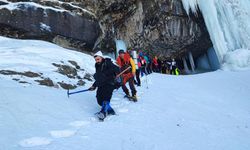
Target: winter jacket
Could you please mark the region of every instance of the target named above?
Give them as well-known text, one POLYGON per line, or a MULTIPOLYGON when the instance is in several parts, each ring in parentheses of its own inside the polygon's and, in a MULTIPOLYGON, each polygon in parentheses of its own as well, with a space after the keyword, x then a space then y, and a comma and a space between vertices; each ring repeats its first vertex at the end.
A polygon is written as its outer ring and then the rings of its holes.
POLYGON ((94 82, 93 86, 95 87, 99 87, 103 86, 107 84, 114 85, 114 80, 116 76, 116 74, 118 74, 120 70, 119 71, 119 67, 112 63, 111 59, 107 58, 106 58, 99 64, 97 63, 95 64, 96 72, 94 75, 95 82, 94 82))
POLYGON ((145 55, 143 56, 146 62, 146 64, 149 64, 150 62, 149 58, 147 58, 149 57, 145 55))
POLYGON ((176 61, 171 61, 173 62, 167 62, 170 66, 170 70, 177 68, 176 67, 176 61))
POLYGON ((137 58, 138 67, 140 70, 141 66, 141 62, 139 58, 137 58))
POLYGON ((140 57, 141 66, 144 67, 146 66, 146 60, 142 57, 140 57))
POLYGON ((129 67, 131 67, 131 69, 130 69, 124 73, 122 74, 123 80, 124 85, 128 80, 129 78, 133 77, 133 73, 134 75, 136 71, 136 67, 135 64, 133 60, 128 53, 125 53, 124 55, 124 59, 123 59, 119 56, 116 61, 118 62, 116 63, 120 66, 120 70, 122 71, 129 67))
POLYGON ((128 72, 135 73, 136 71, 136 69, 135 64, 133 60, 128 53, 125 53, 124 55, 124 59, 123 59, 119 56, 116 61, 118 62, 116 63, 120 66, 121 70, 122 71, 126 69, 127 67, 131 66, 131 70, 127 72, 124 73, 130 73, 128 72))
POLYGON ((156 66, 158 66, 157 58, 154 58, 153 60, 153 64, 156 66))

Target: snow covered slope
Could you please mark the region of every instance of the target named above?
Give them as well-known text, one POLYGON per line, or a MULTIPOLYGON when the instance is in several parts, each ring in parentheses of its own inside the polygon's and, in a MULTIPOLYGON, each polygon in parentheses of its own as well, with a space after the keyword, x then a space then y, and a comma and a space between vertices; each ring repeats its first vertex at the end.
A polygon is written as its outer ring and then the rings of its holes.
MULTIPOLYGON (((51 43, 42 41, 34 40, 20 40, 0 37, 0 76, 1 76, 7 79, 14 79, 20 82, 26 83, 26 87, 30 84, 38 84, 36 80, 48 79, 52 80, 55 86, 59 83, 65 83, 75 85, 80 81, 78 80, 84 80, 86 74, 94 74, 94 60, 92 56, 84 54, 79 52, 68 50, 51 43), (36 76, 25 75, 24 72, 29 72, 36 73, 36 76), (79 69, 76 69, 76 66, 79 66, 79 69), (63 66, 66 68, 63 71, 63 66)), ((84 82, 88 82, 86 79, 84 82)))
MULTIPOLYGON (((137 87, 139 100, 137 103, 130 102, 123 98, 123 93, 121 89, 114 92, 111 103, 118 115, 109 117, 103 122, 99 122, 94 118, 94 113, 100 110, 95 99, 95 92, 88 92, 72 95, 68 98, 65 90, 47 87, 36 84, 21 84, 2 75, 0 77, 0 140, 1 150, 80 150, 87 149, 102 150, 106 149, 125 150, 166 150, 170 149, 177 150, 246 150, 250 149, 250 91, 250 71, 233 72, 219 71, 203 74, 184 76, 174 76, 158 74, 153 74, 142 78, 142 87, 137 87)), ((88 59, 87 61, 80 59, 82 54, 64 49, 59 52, 51 44, 51 51, 55 50, 55 55, 46 55, 49 47, 43 48, 43 44, 36 45, 32 40, 19 47, 15 47, 16 41, 3 46, 5 42, 1 41, 1 49, 8 47, 9 51, 5 48, 1 53, 0 67, 22 69, 17 67, 21 62, 27 68, 35 68, 51 74, 51 67, 46 71, 46 67, 32 66, 39 62, 46 65, 51 61, 58 61, 66 59, 68 57, 75 60, 90 70, 94 70, 93 59, 88 59), (11 56, 23 49, 27 49, 30 51, 25 53, 29 60, 11 56), (30 44, 33 45, 32 50, 25 46, 30 44), (32 59, 36 57, 39 61, 32 59), (7 55, 10 51, 12 55, 7 55), (15 64, 11 62, 20 62, 15 64), (9 63, 7 58, 10 58, 9 63)), ((80 87, 75 90, 80 90, 88 87, 92 84, 89 82, 84 87, 80 87)))

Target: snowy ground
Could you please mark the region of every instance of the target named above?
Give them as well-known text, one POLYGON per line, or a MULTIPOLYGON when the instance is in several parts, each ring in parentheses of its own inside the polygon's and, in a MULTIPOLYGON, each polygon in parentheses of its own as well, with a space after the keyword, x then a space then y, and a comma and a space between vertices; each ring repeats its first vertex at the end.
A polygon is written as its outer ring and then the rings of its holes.
MULTIPOLYGON (((226 71, 219 71, 201 74, 185 76, 175 76, 155 74, 150 75, 142 78, 142 87, 137 87, 139 100, 137 103, 127 101, 123 96, 121 89, 114 92, 111 103, 118 115, 109 117, 103 122, 98 122, 95 118, 93 114, 100 109, 95 100, 95 92, 88 92, 72 95, 68 98, 65 90, 61 89, 51 88, 34 84, 21 84, 3 75, 0 76, 0 91, 1 95, 0 100, 0 140, 1 150, 81 150, 85 149, 104 150, 108 149, 121 150, 230 150, 246 150, 250 149, 250 80, 250 70, 234 72, 226 71)), ((65 57, 64 52, 71 53, 75 53, 64 49, 56 58, 65 57)), ((90 84, 90 82, 84 87, 79 88, 75 90, 87 89, 90 84)), ((1 60, 6 60, 5 56, 1 55, 1 60)), ((79 57, 75 55, 71 55, 72 57, 79 57)))

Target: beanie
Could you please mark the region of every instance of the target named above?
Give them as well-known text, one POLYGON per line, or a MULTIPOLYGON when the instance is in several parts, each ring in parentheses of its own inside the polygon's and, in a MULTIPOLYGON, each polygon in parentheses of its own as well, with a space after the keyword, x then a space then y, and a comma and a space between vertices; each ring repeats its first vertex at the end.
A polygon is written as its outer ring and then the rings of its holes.
POLYGON ((100 56, 100 57, 104 58, 104 57, 101 51, 98 51, 98 52, 94 54, 94 57, 100 56))
POLYGON ((123 53, 124 54, 125 53, 124 50, 120 49, 122 50, 119 50, 118 54, 122 54, 123 53))

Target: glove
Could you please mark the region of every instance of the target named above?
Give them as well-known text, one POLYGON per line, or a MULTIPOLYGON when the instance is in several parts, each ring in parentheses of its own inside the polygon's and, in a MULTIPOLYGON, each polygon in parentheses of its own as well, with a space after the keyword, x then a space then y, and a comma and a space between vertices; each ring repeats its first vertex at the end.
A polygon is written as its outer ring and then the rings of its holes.
POLYGON ((96 89, 96 87, 92 86, 87 90, 92 91, 96 89))

